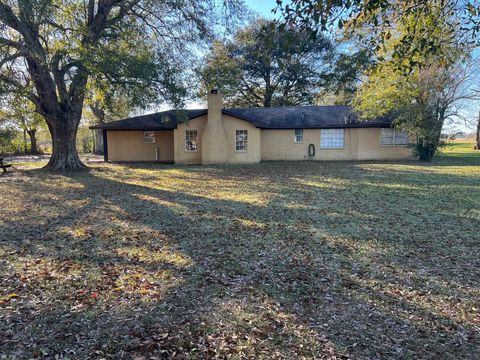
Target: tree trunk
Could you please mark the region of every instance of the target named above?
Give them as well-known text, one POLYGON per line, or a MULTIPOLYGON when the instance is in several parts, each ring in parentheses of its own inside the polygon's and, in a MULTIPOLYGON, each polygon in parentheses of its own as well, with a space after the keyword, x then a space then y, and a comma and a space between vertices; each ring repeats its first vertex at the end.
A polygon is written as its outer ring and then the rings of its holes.
MULTIPOLYGON (((96 123, 99 125, 105 124, 105 112, 102 108, 102 104, 98 101, 93 102, 95 103, 90 104, 90 109, 95 117, 96 119, 96 123)), ((93 130, 93 139, 94 137, 93 144, 93 152, 96 154, 103 154, 103 130, 93 130)))
POLYGON ((104 152, 104 147, 103 130, 99 129, 100 130, 93 130, 94 132, 94 153, 97 154, 103 154, 104 152))
POLYGON ((105 122, 105 111, 103 110, 101 105, 99 101, 96 101, 90 105, 90 109, 97 120, 98 124, 104 124, 105 122))
POLYGON ((480 114, 479 112, 479 116, 477 124, 476 135, 476 143, 474 149, 476 150, 480 150, 480 114))
POLYGON ((272 100, 273 96, 273 90, 271 87, 267 86, 264 97, 263 102, 263 107, 271 107, 272 100))
POLYGON ((420 161, 424 161, 428 162, 432 161, 433 157, 436 152, 437 148, 437 145, 435 144, 422 142, 421 144, 417 144, 417 149, 420 161))
POLYGON ((80 160, 77 150, 76 141, 79 118, 73 117, 69 117, 66 119, 51 119, 49 122, 49 128, 52 139, 52 144, 53 148, 52 155, 49 162, 45 168, 52 171, 63 171, 61 172, 78 171, 84 169, 85 165, 80 160))
POLYGON ((28 152, 27 134, 27 130, 24 129, 23 132, 24 149, 24 154, 25 156, 28 152))
POLYGON ((37 142, 36 135, 36 129, 29 129, 31 130, 27 130, 27 132, 30 138, 30 142, 31 146, 30 149, 30 153, 34 154, 38 154, 37 142))

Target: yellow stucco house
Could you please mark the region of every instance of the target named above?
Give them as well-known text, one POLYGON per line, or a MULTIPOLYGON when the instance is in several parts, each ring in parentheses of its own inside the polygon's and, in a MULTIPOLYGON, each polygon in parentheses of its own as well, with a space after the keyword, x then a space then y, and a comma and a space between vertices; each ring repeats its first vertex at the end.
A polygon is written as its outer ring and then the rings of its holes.
POLYGON ((256 163, 262 161, 303 160, 378 160, 405 159, 411 156, 408 146, 408 135, 392 128, 390 119, 378 119, 371 121, 360 121, 348 106, 307 106, 268 108, 223 109, 221 92, 213 89, 208 96, 208 109, 177 111, 173 110, 121 120, 94 127, 103 130, 105 161, 122 162, 171 162, 179 164, 207 164, 256 163))

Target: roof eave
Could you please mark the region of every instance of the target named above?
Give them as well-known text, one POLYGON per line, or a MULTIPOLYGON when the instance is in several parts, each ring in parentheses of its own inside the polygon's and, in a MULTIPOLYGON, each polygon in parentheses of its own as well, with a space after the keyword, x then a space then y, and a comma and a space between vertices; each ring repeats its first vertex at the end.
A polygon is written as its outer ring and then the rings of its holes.
POLYGON ((353 128, 380 128, 391 127, 391 124, 387 123, 381 124, 355 124, 337 125, 333 125, 311 126, 307 126, 287 127, 268 127, 256 126, 259 128, 265 130, 282 130, 305 129, 330 129, 353 128))
MULTIPOLYGON (((175 123, 170 127, 157 127, 153 126, 133 127, 126 126, 116 127, 112 127, 112 124, 128 119, 123 119, 109 123, 101 125, 93 125, 88 128, 94 130, 98 130, 125 131, 129 130, 136 131, 162 131, 173 130, 177 128, 179 122, 175 123)), ((207 109, 193 116, 188 117, 188 121, 198 118, 207 114, 207 109)))
POLYGON ((118 131, 171 131, 175 129, 176 128, 168 128, 148 127, 124 127, 118 128, 98 127, 89 127, 89 129, 96 130, 118 131))

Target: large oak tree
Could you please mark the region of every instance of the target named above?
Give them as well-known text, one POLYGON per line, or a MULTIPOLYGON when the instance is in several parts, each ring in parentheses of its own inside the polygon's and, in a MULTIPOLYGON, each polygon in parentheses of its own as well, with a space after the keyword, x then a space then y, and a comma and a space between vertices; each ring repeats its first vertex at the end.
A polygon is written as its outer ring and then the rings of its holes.
POLYGON ((321 36, 313 38, 306 32, 293 29, 279 29, 275 22, 261 19, 257 19, 253 23, 237 32, 233 38, 223 42, 219 40, 215 42, 210 53, 206 56, 205 63, 200 70, 204 91, 214 87, 222 88, 228 106, 245 107, 252 106, 263 107, 297 105, 306 105, 314 103, 316 95, 325 85, 325 75, 331 70, 334 52, 333 44, 327 37, 321 36))
POLYGON ((1 0, 0 5, 0 93, 12 93, 19 94, 35 104, 36 111, 44 117, 52 137, 53 152, 47 168, 53 170, 80 170, 83 166, 76 151, 76 134, 81 117, 89 81, 109 82, 118 86, 156 89, 157 94, 170 101, 178 101, 178 88, 175 82, 179 61, 185 58, 192 43, 207 36, 211 28, 208 21, 213 20, 215 0, 1 0))

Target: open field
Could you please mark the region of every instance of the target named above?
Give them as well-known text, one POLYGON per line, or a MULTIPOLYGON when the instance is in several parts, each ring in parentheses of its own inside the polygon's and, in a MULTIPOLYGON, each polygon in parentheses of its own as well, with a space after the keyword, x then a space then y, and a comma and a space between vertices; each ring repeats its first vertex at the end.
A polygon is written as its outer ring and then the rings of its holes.
POLYGON ((51 175, 37 169, 42 163, 17 163, 15 172, 0 177, 0 353, 6 358, 176 358, 263 358, 478 359, 480 345, 480 152, 472 152, 469 145, 454 143, 430 164, 411 162, 299 162, 220 167, 94 164, 90 171, 71 176, 51 175))

